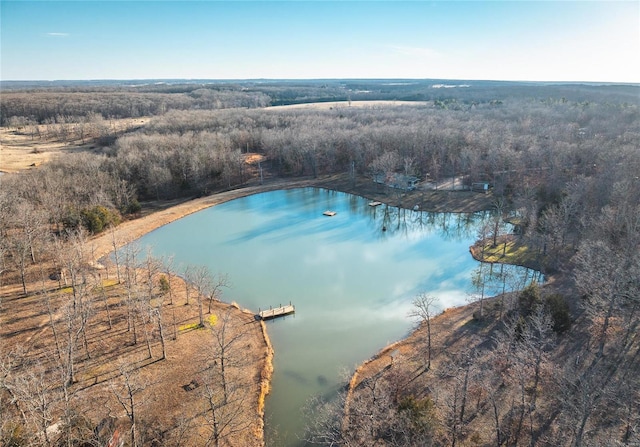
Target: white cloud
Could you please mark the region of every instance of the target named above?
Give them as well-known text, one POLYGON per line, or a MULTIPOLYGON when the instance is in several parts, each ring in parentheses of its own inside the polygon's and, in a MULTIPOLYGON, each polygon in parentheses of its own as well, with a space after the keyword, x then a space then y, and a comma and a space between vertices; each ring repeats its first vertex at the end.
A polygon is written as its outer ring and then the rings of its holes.
POLYGON ((47 36, 58 37, 67 37, 71 35, 69 33, 53 32, 49 32, 45 34, 49 35, 47 36))
POLYGON ((397 53, 406 56, 424 58, 433 58, 441 56, 440 52, 430 48, 405 46, 389 45, 386 47, 397 53))

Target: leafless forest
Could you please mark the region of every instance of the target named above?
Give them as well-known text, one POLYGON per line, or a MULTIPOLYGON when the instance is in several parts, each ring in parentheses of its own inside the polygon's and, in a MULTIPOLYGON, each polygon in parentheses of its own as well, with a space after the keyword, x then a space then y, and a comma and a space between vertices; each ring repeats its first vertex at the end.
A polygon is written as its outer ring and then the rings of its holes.
MULTIPOLYGON (((638 335, 640 292, 640 87, 634 86, 482 84, 439 92, 422 84, 394 89, 381 82, 289 83, 258 84, 111 86, 20 86, 2 92, 1 126, 32 139, 55 139, 87 147, 31 170, 0 176, 0 286, 18 285, 26 297, 40 290, 29 290, 45 272, 65 272, 72 289, 57 325, 56 351, 41 355, 59 358, 55 375, 35 363, 24 363, 12 347, 0 342, 0 433, 3 445, 101 445, 96 427, 78 426, 68 393, 76 359, 89 357, 85 331, 89 306, 105 306, 100 295, 87 292, 81 256, 84 238, 107 230, 163 201, 197 197, 278 178, 319 177, 341 174, 357 183, 370 183, 375 176, 404 173, 435 185, 454 176, 469 188, 476 181, 490 184, 496 221, 509 218, 518 224, 517 239, 555 284, 523 291, 506 306, 492 306, 476 317, 477 330, 467 349, 439 354, 431 363, 431 341, 418 344, 410 370, 392 369, 386 374, 374 375, 350 395, 345 417, 344 401, 316 402, 322 409, 308 439, 329 445, 444 446, 564 445, 569 446, 640 445, 640 341, 638 335), (276 109, 269 105, 345 100, 330 108, 276 109), (145 122, 130 132, 121 132, 111 124, 114 119, 145 116, 145 122), (411 105, 352 106, 350 102, 365 99, 413 100, 411 105), (50 437, 46 427, 62 419, 67 436, 50 437)), ((145 281, 122 279, 123 289, 143 298, 123 302, 121 320, 152 332, 164 350, 164 327, 157 309, 147 307, 170 289, 154 283, 163 271, 160 267, 145 281)), ((224 402, 212 401, 210 419, 222 414, 244 427, 229 405, 231 390, 224 389, 224 402)), ((432 302, 416 300, 416 313, 425 328, 434 317, 432 302)), ((479 237, 495 248, 502 239, 489 225, 479 237)), ((127 404, 134 424, 136 389, 130 387, 127 404)), ((123 388, 137 381, 124 366, 121 372, 123 388)), ((173 432, 166 445, 181 445, 178 428, 173 432)), ((142 430, 125 442, 142 446, 142 430)), ((228 445, 225 436, 212 437, 212 445, 228 445)), ((215 296, 203 275, 206 286, 198 296, 215 296)), ((151 357, 150 336, 145 331, 138 336, 148 344, 151 357)), ((0 302, 3 325, 11 318, 0 302)), ((177 272, 164 269, 165 281, 177 272)), ((205 324, 200 304, 200 325, 205 324)))

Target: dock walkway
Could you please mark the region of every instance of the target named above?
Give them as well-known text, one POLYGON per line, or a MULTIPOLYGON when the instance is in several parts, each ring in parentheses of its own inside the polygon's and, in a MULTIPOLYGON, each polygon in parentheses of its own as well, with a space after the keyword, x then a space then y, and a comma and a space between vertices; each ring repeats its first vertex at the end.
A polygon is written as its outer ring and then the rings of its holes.
POLYGON ((271 308, 267 310, 259 311, 258 315, 262 320, 266 320, 275 318, 295 313, 295 306, 290 304, 288 305, 282 306, 275 308, 271 308))

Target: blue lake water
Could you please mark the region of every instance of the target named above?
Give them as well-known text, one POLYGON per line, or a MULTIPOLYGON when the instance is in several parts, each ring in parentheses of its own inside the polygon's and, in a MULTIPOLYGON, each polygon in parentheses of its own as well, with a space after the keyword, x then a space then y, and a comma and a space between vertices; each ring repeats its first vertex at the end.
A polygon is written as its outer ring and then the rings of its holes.
MULTIPOLYGON (((227 273, 232 286, 223 295, 224 301, 234 301, 254 311, 291 302, 296 308, 295 315, 266 323, 275 351, 272 391, 266 402, 267 435, 277 437, 271 444, 281 446, 305 445, 298 440, 303 434, 305 421, 300 411, 312 394, 331 394, 339 384, 341 370, 350 370, 385 346, 406 336, 415 323, 408 317, 412 300, 423 291, 437 297, 441 308, 466 304, 473 293, 471 276, 479 264, 469 255, 469 247, 475 240, 484 214, 431 213, 403 210, 385 206, 371 207, 365 198, 315 187, 262 193, 231 201, 186 217, 148 234, 139 241, 142 246, 151 246, 155 256, 173 255, 176 265, 207 265, 213 273, 227 273), (338 213, 332 217, 322 216, 327 209, 338 213)), ((525 269, 516 268, 519 276, 525 277, 525 269)))

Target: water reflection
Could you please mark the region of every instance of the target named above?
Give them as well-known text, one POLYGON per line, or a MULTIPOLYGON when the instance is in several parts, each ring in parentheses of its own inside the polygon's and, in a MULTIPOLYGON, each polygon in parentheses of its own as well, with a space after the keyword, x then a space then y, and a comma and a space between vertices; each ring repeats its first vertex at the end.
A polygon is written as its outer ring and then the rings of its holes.
POLYGON ((429 231, 446 240, 456 241, 474 236, 478 232, 479 224, 488 217, 488 212, 468 213, 440 213, 411 210, 385 205, 371 207, 370 215, 372 228, 379 230, 379 238, 402 236, 407 236, 418 231, 429 231))
MULTIPOLYGON (((225 293, 225 299, 254 310, 292 301, 296 308, 295 317, 269 322, 267 326, 276 353, 271 394, 267 401, 267 429, 279 428, 277 446, 296 446, 305 424, 300 411, 310 396, 334 390, 340 385, 339 371, 359 364, 383 347, 405 336, 413 324, 407 316, 413 298, 422 291, 435 295, 443 308, 464 304, 479 291, 473 287, 472 278, 479 264, 469 256, 469 249, 486 217, 486 213, 465 214, 412 211, 384 205, 372 208, 364 198, 324 189, 304 188, 263 193, 228 202, 186 217, 145 236, 140 243, 153 246, 155 255, 173 255, 177 264, 206 264, 212 272, 226 272, 235 287, 225 293), (334 217, 322 216, 325 210, 337 211, 334 217)), ((514 268, 512 277, 506 274, 511 268, 483 267, 484 295, 503 288, 510 289, 517 281, 530 281, 532 276, 520 268, 514 268)))

